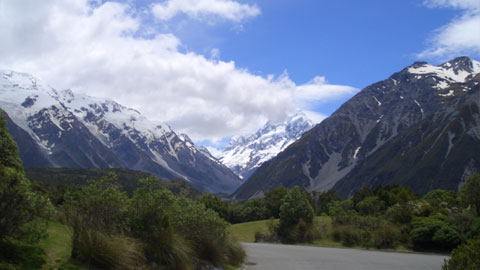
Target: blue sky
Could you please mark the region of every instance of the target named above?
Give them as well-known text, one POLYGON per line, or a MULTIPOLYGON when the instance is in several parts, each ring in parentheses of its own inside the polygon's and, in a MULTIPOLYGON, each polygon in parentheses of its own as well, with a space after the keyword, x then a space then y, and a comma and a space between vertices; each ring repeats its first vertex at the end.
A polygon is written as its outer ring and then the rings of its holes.
POLYGON ((28 72, 42 78, 56 89, 72 88, 76 92, 115 99, 124 105, 138 109, 147 117, 167 123, 180 132, 185 132, 197 142, 210 145, 219 145, 232 136, 254 132, 268 120, 281 121, 289 114, 299 109, 306 111, 317 122, 322 120, 363 87, 384 79, 416 61, 425 61, 437 64, 457 56, 466 55, 476 59, 480 59, 480 0, 370 0, 366 1, 348 0, 327 1, 319 0, 171 0, 151 1, 27 0, 10 1, 0 0, 0 37, 0 68, 28 72))

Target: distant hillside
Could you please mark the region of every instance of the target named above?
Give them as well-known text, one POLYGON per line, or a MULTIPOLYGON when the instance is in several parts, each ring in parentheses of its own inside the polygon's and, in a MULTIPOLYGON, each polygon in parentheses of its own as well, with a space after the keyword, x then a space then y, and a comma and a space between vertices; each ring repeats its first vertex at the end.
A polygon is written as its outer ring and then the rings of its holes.
MULTIPOLYGON (((128 194, 132 194, 135 189, 139 187, 138 180, 148 177, 153 175, 143 172, 125 169, 102 169, 98 168, 86 169, 58 168, 25 168, 27 178, 34 182, 41 183, 41 186, 48 190, 56 190, 64 188, 70 185, 76 185, 78 186, 85 185, 88 180, 97 180, 106 176, 110 173, 115 173, 117 176, 120 184, 128 194)), ((173 192, 174 194, 192 198, 198 197, 201 193, 182 180, 177 179, 170 181, 158 179, 161 186, 173 192)))
POLYGON ((431 65, 424 62, 418 62, 394 74, 389 78, 366 87, 340 107, 336 112, 309 131, 273 159, 263 164, 232 196, 237 199, 244 199, 261 196, 263 192, 281 185, 288 187, 297 185, 312 191, 324 191, 334 188, 342 197, 347 197, 363 186, 375 187, 379 185, 396 184, 410 186, 416 193, 423 194, 431 190, 439 188, 456 190, 467 176, 480 169, 480 62, 464 57, 460 57, 438 66, 431 65))

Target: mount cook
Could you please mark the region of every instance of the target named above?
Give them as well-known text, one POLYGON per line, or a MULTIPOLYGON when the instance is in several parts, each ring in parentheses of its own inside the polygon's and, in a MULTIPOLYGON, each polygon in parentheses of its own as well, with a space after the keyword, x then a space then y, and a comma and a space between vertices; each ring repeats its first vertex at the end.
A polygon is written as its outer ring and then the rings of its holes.
POLYGON ((288 117, 286 121, 281 123, 276 123, 268 122, 254 134, 246 136, 233 137, 225 148, 221 152, 219 160, 228 167, 235 173, 245 180, 259 167, 265 162, 273 158, 291 144, 297 140, 307 131, 313 127, 313 122, 301 111, 297 111, 296 113, 288 117))

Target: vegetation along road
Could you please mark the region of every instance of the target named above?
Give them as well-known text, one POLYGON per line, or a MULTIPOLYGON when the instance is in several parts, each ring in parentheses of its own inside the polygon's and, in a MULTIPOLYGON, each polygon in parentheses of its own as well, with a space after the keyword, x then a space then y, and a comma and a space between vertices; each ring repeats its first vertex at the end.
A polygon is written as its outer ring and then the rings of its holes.
POLYGON ((412 270, 419 269, 417 270, 441 269, 444 260, 448 256, 440 255, 436 255, 412 253, 405 253, 351 249, 332 248, 271 244, 247 243, 243 243, 248 255, 245 268, 248 270, 309 270, 332 269, 378 270, 388 269, 393 270, 407 269, 412 270))

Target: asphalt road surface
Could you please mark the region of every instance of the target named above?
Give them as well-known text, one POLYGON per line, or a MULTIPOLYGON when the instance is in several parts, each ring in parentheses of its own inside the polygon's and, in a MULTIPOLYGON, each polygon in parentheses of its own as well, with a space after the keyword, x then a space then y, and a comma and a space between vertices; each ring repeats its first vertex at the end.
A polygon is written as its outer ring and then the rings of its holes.
POLYGON ((444 259, 448 257, 444 255, 436 255, 412 253, 406 253, 375 251, 353 249, 333 248, 302 246, 253 243, 243 243, 248 255, 244 269, 249 270, 351 270, 414 270, 441 270, 444 259))

